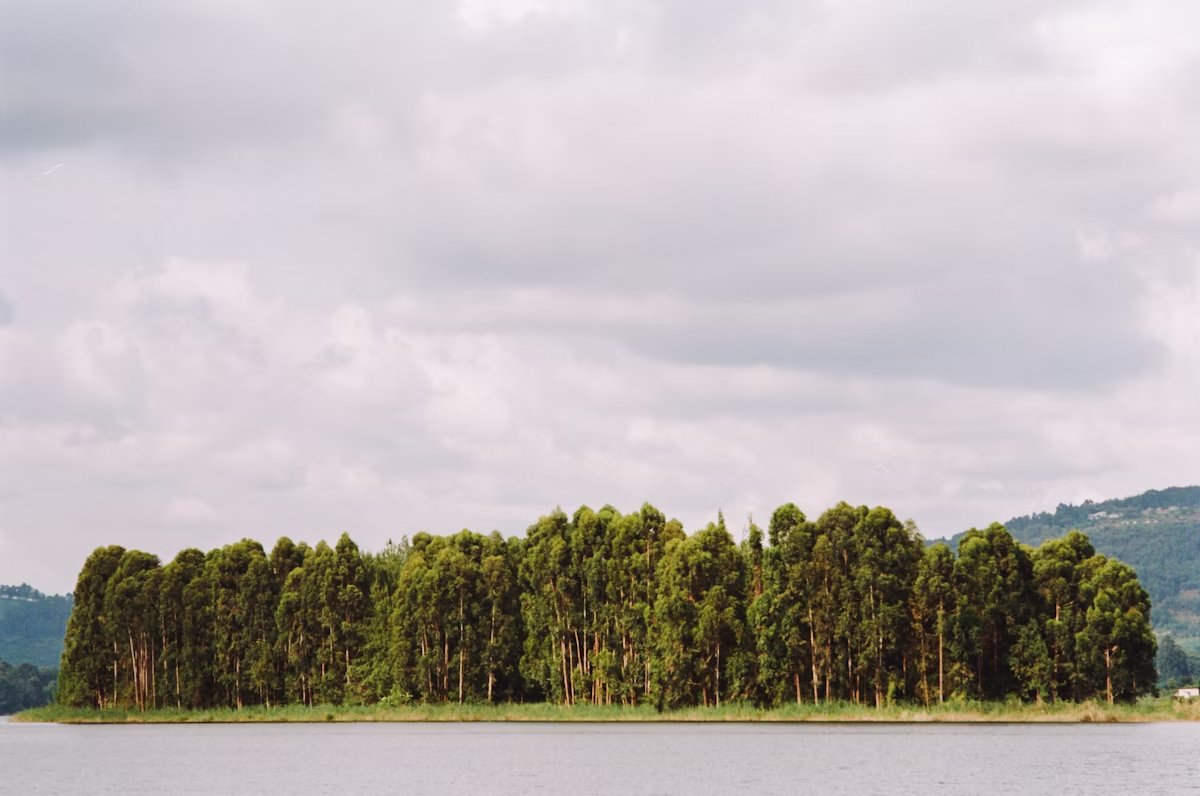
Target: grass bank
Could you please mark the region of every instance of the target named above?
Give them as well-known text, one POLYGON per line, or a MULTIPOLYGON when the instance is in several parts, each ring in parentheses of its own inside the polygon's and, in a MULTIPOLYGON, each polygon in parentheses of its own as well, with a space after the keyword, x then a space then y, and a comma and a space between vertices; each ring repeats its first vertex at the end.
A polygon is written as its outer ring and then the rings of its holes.
POLYGON ((1200 701, 1186 703, 1167 698, 1146 698, 1134 704, 1110 706, 1102 703, 1026 705, 1012 703, 958 702, 928 707, 895 705, 880 709, 852 704, 794 705, 764 710, 741 704, 712 708, 690 708, 658 713, 653 708, 583 705, 568 707, 547 704, 359 706, 320 706, 250 707, 240 710, 218 709, 199 710, 159 709, 142 712, 112 709, 100 710, 50 706, 28 710, 14 716, 13 721, 79 724, 102 723, 385 722, 865 722, 929 723, 1008 722, 1022 723, 1043 722, 1133 722, 1200 721, 1200 701))

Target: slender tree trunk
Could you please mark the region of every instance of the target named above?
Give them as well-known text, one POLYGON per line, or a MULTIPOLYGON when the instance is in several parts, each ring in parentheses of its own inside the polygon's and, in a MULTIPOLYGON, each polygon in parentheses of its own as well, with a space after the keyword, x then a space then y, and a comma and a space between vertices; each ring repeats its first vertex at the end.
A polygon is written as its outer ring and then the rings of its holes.
POLYGON ((128 634, 128 638, 130 657, 132 686, 134 691, 134 702, 139 711, 143 711, 143 706, 141 700, 141 689, 138 677, 138 664, 131 630, 128 634))
POLYGON ((1105 666, 1106 672, 1106 691, 1107 701, 1110 705, 1114 703, 1114 699, 1112 677, 1112 670, 1111 659, 1112 651, 1110 647, 1106 647, 1104 651, 1105 666))
POLYGON ((489 704, 493 702, 493 687, 495 678, 493 657, 494 653, 495 639, 496 611, 495 604, 492 605, 489 640, 487 697, 489 704))
POLYGON ((847 681, 846 685, 850 692, 850 697, 855 704, 859 704, 859 696, 853 672, 853 654, 849 640, 847 640, 846 649, 847 653, 846 660, 847 681))
POLYGON ((154 641, 150 640, 150 656, 148 664, 148 669, 150 677, 149 690, 152 708, 157 708, 157 668, 154 641))
POLYGON ((883 653, 884 637, 881 620, 877 619, 879 626, 879 632, 877 645, 876 664, 876 673, 875 694, 876 708, 881 709, 883 704, 884 690, 884 682, 883 653))
POLYGON ((939 704, 944 703, 944 607, 939 604, 938 631, 938 681, 939 685, 938 698, 939 704))
POLYGON ((819 687, 819 680, 817 668, 816 654, 817 648, 815 637, 813 612, 810 606, 809 613, 810 657, 810 664, 814 704, 819 704, 820 700, 818 691, 819 687))
POLYGON ((464 698, 464 660, 466 651, 465 636, 464 605, 464 600, 462 592, 460 590, 460 621, 458 683, 458 702, 462 705, 464 698))
POLYGON ((565 705, 570 705, 570 680, 567 661, 567 652, 565 639, 560 637, 560 658, 564 688, 564 695, 563 697, 565 705))
POLYGON ((443 646, 442 677, 442 698, 445 699, 449 693, 449 640, 448 633, 443 632, 443 646))
POLYGON ((721 651, 721 645, 719 640, 716 647, 716 674, 714 686, 716 707, 720 708, 720 673, 721 651))

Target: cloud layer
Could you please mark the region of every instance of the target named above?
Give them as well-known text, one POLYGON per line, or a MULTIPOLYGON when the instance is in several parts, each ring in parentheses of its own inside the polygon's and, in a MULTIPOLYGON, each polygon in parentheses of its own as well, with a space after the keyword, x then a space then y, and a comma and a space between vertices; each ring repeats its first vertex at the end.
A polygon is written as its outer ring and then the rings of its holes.
POLYGON ((91 547, 115 542, 161 553, 253 536, 329 537, 347 529, 368 548, 417 530, 498 529, 513 534, 552 506, 610 501, 630 510, 648 498, 693 526, 722 510, 738 525, 792 499, 814 514, 838 499, 891 505, 933 536, 1068 501, 1196 481, 1200 209, 1200 72, 1192 39, 1200 14, 1173 2, 920 2, 758 3, 501 0, 322 7, 316 4, 17 2, 0 22, 0 465, 0 579, 65 591, 91 547))

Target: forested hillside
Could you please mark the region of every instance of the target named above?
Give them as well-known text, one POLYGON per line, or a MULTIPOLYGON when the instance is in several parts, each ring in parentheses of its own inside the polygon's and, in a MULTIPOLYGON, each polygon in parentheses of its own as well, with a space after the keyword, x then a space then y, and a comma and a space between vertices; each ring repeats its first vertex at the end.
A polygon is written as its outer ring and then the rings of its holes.
POLYGON ((27 663, 36 666, 57 669, 63 648, 63 637, 72 606, 71 596, 45 595, 24 583, 18 586, 0 585, 0 659, 14 666, 27 663))
POLYGON ((375 554, 363 554, 346 534, 333 546, 279 540, 269 552, 249 539, 213 551, 185 550, 164 566, 154 555, 113 546, 96 549, 80 572, 59 682, 59 701, 77 706, 191 707, 334 703, 549 701, 560 703, 650 704, 665 708, 741 701, 769 707, 786 702, 930 703, 952 698, 1126 701, 1153 688, 1155 641, 1148 624, 1149 600, 1130 567, 1096 553, 1084 535, 1072 534, 1028 552, 999 524, 966 533, 955 554, 944 543, 926 547, 913 525, 900 522, 890 510, 841 503, 811 521, 792 503, 775 510, 766 533, 752 524, 738 545, 721 519, 690 535, 649 504, 633 514, 583 507, 570 516, 558 510, 537 520, 522 539, 463 532, 445 538, 423 533, 375 554))
POLYGON ((1086 534, 1100 553, 1117 558, 1133 567, 1150 595, 1154 606, 1153 623, 1157 632, 1172 634, 1194 652, 1200 652, 1200 487, 1192 486, 1149 491, 1133 497, 1097 502, 1086 501, 1079 506, 1060 504, 1054 513, 1040 513, 1011 519, 1006 526, 1015 538, 1027 544, 1036 545, 1074 529, 1086 534))

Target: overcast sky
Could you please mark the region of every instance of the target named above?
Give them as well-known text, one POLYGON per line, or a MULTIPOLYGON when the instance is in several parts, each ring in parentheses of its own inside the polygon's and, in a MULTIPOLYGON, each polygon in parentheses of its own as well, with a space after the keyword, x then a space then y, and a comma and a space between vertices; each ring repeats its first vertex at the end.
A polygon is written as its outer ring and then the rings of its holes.
POLYGON ((366 549, 420 530, 518 532, 555 505, 636 508, 647 499, 694 529, 723 510, 735 533, 789 499, 814 517, 837 500, 889 506, 933 537, 1065 503, 1200 481, 1200 56, 1200 6, 1192 2, 1053 0, 725 2, 710 0, 492 0, 312 3, 7 0, 0 20, 0 581, 65 592, 94 546, 117 543, 171 557, 185 545, 208 549, 240 538, 332 539, 345 529, 366 549))

